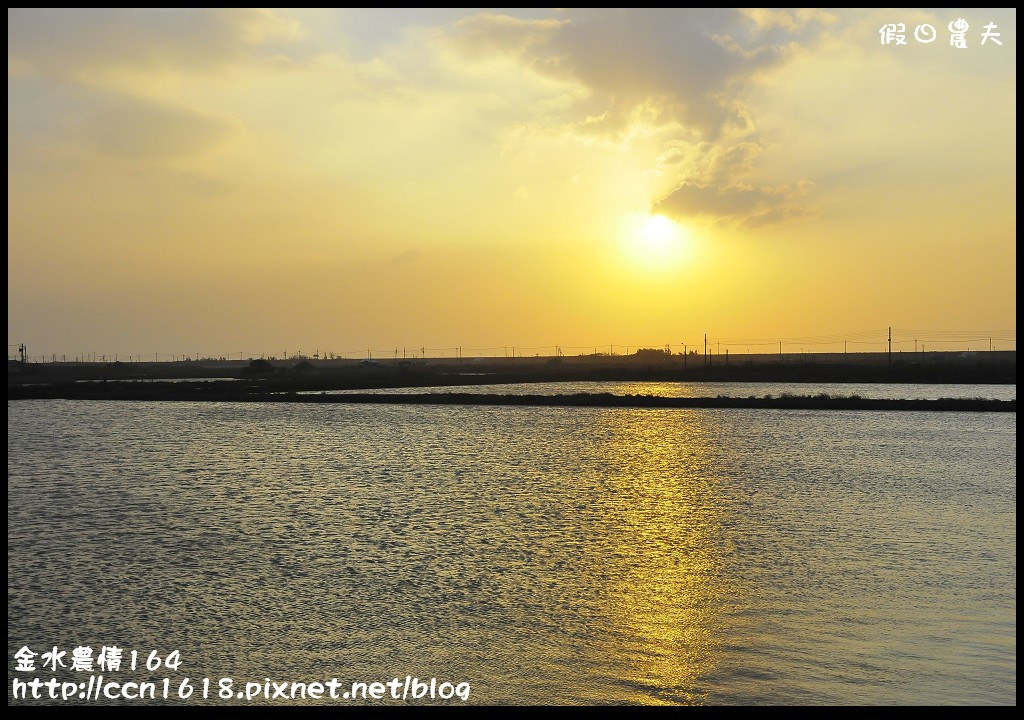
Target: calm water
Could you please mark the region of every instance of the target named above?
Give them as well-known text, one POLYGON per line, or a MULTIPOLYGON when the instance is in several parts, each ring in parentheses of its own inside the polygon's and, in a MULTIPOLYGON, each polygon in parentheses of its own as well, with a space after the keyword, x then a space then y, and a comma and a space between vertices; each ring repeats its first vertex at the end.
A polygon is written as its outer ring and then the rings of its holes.
POLYGON ((1016 703, 1015 414, 153 403, 26 401, 8 403, 8 684, 17 648, 90 645, 182 652, 182 669, 162 675, 257 680, 384 680, 408 674, 472 683, 471 703, 1016 703))
MULTIPOLYGON (((349 390, 329 391, 325 394, 366 393, 394 393, 455 392, 513 394, 537 394, 610 393, 618 395, 650 395, 668 397, 714 397, 718 396, 741 397, 772 395, 778 397, 784 394, 799 395, 814 395, 822 393, 843 397, 854 395, 875 399, 912 399, 977 398, 1011 400, 1016 398, 1016 386, 1007 384, 900 384, 844 383, 793 383, 761 382, 739 383, 713 382, 581 381, 434 387, 420 388, 390 388, 370 390, 349 390)), ((300 394, 319 394, 321 391, 307 391, 300 394)))

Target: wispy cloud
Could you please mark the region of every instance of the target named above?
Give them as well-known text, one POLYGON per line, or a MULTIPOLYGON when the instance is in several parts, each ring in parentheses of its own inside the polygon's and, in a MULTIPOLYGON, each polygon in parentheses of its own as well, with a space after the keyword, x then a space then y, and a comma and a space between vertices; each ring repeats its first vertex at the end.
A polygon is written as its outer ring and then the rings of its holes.
POLYGON ((561 18, 531 20, 491 14, 475 15, 456 24, 451 41, 473 59, 489 54, 511 56, 538 74, 579 83, 586 90, 564 108, 558 122, 570 124, 574 133, 625 136, 638 124, 654 128, 663 143, 657 170, 675 178, 675 190, 652 203, 659 211, 676 215, 730 218, 741 224, 774 222, 800 214, 796 207, 803 192, 754 183, 746 176, 763 143, 745 99, 749 88, 761 74, 786 63, 795 36, 806 37, 835 19, 827 13, 752 11, 709 9, 702 10, 568 11, 561 18))

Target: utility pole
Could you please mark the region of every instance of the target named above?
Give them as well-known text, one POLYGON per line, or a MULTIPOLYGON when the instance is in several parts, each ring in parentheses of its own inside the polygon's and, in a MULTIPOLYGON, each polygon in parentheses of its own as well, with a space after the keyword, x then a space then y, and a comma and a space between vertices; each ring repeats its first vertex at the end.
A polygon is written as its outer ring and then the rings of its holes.
POLYGON ((684 356, 684 370, 686 369, 687 365, 687 347, 685 342, 682 342, 684 350, 683 354, 684 356))
POLYGON ((992 338, 990 335, 989 340, 989 349, 990 353, 993 349, 992 338))
POLYGON ((847 341, 844 340, 844 354, 848 353, 847 352, 847 341))
POLYGON ((891 355, 891 346, 892 342, 891 333, 891 325, 888 329, 888 363, 891 367, 892 358, 891 355))
POLYGON ((704 337, 704 365, 708 364, 707 341, 707 335, 705 332, 704 337))
POLYGON ((782 341, 780 341, 779 344, 779 352, 780 360, 781 362, 782 354, 782 341))

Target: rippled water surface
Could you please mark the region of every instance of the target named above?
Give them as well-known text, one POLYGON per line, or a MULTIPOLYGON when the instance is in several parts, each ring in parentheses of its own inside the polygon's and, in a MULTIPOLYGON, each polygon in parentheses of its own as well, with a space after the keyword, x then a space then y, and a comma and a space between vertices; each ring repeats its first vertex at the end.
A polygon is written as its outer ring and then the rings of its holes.
POLYGON ((38 650, 83 645, 181 651, 183 677, 368 681, 409 674, 471 683, 471 703, 1015 703, 1015 414, 479 407, 22 401, 8 403, 8 658, 24 644, 38 650))

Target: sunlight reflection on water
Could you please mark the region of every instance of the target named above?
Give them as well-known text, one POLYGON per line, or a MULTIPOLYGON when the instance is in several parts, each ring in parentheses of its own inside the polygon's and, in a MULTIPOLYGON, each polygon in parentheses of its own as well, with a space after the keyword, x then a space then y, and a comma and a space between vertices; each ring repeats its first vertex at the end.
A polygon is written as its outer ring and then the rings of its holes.
POLYGON ((473 702, 848 703, 1015 703, 1015 414, 302 405, 22 401, 8 403, 9 656, 20 647, 87 644, 181 651, 189 677, 370 680, 412 675, 470 681, 473 702))

